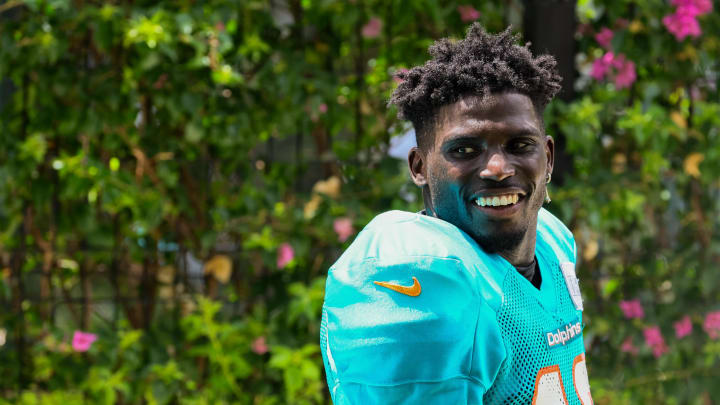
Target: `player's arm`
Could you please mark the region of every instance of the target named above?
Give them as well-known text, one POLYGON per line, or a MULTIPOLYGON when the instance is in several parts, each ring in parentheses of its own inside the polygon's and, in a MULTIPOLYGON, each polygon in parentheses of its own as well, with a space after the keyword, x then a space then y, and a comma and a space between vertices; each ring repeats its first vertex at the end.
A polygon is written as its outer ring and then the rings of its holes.
POLYGON ((328 278, 323 316, 321 342, 329 386, 335 404, 424 403, 433 404, 482 403, 482 396, 492 382, 505 354, 493 311, 478 294, 474 277, 457 259, 421 256, 404 258, 388 263, 371 259, 343 268, 332 269, 328 278))

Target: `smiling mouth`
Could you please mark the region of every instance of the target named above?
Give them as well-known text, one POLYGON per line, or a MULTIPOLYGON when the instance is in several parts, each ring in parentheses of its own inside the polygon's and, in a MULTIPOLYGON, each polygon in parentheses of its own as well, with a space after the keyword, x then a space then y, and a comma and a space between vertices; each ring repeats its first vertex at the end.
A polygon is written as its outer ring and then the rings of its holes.
POLYGON ((524 195, 517 193, 509 193, 505 194, 492 196, 480 197, 474 200, 473 203, 478 206, 483 207, 500 207, 511 206, 516 204, 523 199, 524 195))

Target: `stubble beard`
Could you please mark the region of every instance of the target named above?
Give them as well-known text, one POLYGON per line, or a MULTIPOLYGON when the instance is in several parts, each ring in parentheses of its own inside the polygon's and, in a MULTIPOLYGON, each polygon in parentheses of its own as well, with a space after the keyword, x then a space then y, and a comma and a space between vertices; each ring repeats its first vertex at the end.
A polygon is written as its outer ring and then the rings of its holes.
MULTIPOLYGON (((536 229, 532 224, 533 220, 537 224, 538 213, 541 207, 545 197, 546 190, 542 193, 541 200, 527 201, 527 203, 531 205, 530 210, 535 213, 527 222, 523 221, 521 224, 517 224, 509 229, 500 229, 492 230, 491 226, 481 227, 490 233, 481 233, 482 229, 472 230, 471 234, 475 240, 485 252, 493 254, 498 254, 504 257, 508 257, 517 255, 517 251, 524 243, 528 233, 532 229, 536 229)), ((536 193, 528 193, 530 200, 534 197, 536 193)), ((494 225, 501 225, 497 223, 494 225)))
POLYGON ((453 224, 462 230, 478 243, 482 250, 490 254, 499 254, 503 256, 514 253, 520 247, 524 240, 529 228, 528 226, 523 226, 513 229, 491 230, 493 224, 479 225, 475 221, 464 222, 456 219, 449 215, 439 217, 453 224), (483 230, 492 232, 486 233, 482 233, 483 230))
POLYGON ((497 254, 512 252, 518 248, 523 240, 528 229, 520 230, 505 232, 493 235, 484 235, 476 234, 474 239, 486 253, 497 254))
MULTIPOLYGON (((546 188, 540 198, 539 202, 535 202, 531 208, 535 213, 534 218, 529 219, 531 222, 526 223, 518 229, 512 229, 503 231, 495 232, 491 235, 472 232, 473 237, 482 249, 487 253, 498 254, 505 257, 512 256, 523 243, 527 234, 530 229, 535 229, 535 226, 530 226, 533 220, 536 224, 538 219, 538 213, 547 194, 546 188)), ((534 195, 534 192, 529 195, 534 195)))

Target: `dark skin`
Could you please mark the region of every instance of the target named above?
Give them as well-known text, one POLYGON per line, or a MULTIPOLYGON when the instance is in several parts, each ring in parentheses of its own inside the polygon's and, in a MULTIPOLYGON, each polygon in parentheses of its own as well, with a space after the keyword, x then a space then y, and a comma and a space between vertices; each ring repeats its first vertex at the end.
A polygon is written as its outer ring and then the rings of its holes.
POLYGON ((547 176, 553 172, 554 144, 552 137, 545 134, 541 118, 530 97, 516 92, 503 92, 484 96, 469 95, 452 104, 441 107, 438 111, 438 119, 432 135, 424 145, 411 149, 408 158, 411 175, 415 184, 423 188, 424 203, 428 213, 455 225, 475 239, 484 250, 501 255, 514 266, 528 266, 534 261, 538 211, 545 200, 547 176), (506 202, 485 203, 496 198, 507 198, 506 202))

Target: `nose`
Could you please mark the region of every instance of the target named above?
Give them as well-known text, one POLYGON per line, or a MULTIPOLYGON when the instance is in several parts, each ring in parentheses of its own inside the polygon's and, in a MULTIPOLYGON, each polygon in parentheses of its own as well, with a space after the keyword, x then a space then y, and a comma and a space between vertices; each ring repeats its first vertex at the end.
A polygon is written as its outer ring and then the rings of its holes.
POLYGON ((479 174, 481 178, 489 179, 497 181, 501 181, 516 174, 514 168, 510 165, 508 163, 504 156, 500 153, 494 153, 488 161, 486 166, 479 174))

